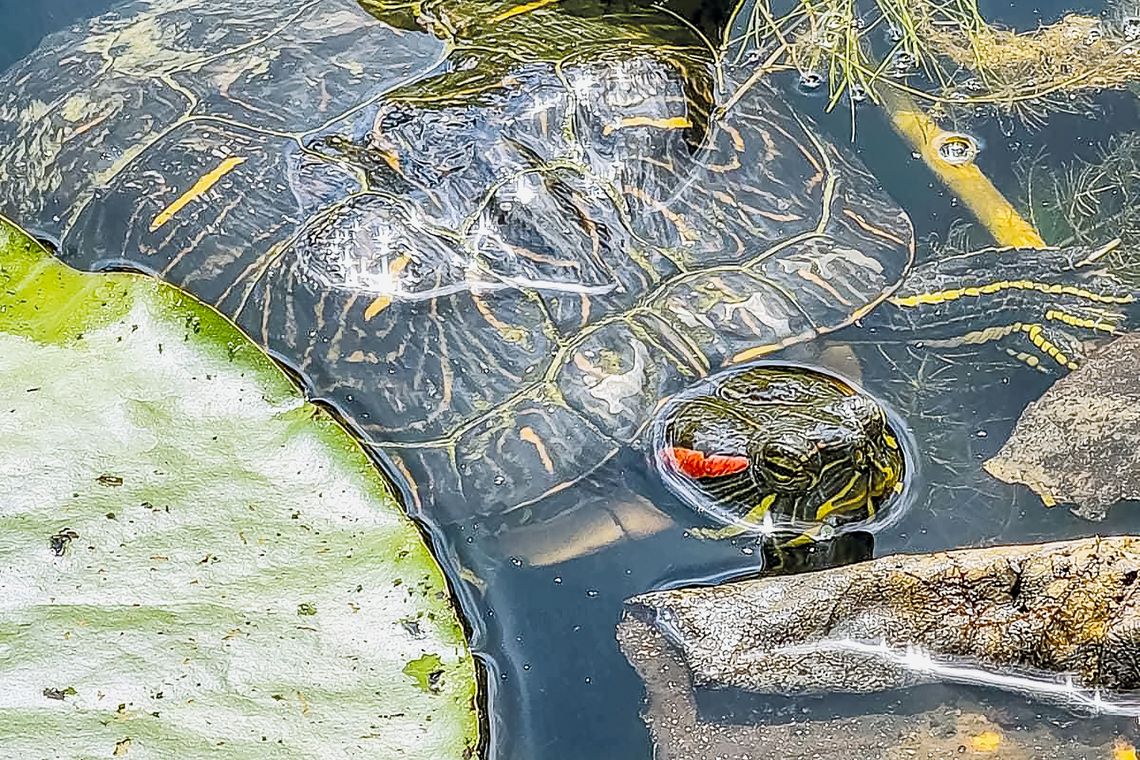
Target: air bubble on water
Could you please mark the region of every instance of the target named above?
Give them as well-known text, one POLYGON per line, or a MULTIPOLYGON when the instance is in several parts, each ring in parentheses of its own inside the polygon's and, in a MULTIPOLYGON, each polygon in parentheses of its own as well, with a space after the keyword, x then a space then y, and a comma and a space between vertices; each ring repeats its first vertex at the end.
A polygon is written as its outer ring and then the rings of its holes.
POLYGON ((822 75, 814 71, 804 71, 800 75, 798 86, 803 92, 813 92, 821 87, 824 81, 822 75))
POLYGON ((1128 16, 1123 19, 1121 25, 1121 33, 1125 40, 1129 42, 1140 40, 1140 16, 1128 16))
POLYGON ((954 132, 948 132, 940 135, 934 139, 933 144, 936 153, 943 162, 953 166, 968 164, 974 161, 980 149, 978 141, 973 137, 967 134, 954 132))
POLYGON ((754 554, 754 548, 751 546, 746 546, 741 548, 741 553, 747 556, 750 556, 754 554))

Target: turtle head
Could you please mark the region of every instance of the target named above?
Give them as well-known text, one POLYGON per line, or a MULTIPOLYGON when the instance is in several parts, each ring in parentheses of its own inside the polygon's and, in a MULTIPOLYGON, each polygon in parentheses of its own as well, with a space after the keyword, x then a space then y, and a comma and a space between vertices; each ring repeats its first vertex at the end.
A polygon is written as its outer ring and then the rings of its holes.
POLYGON ((748 532, 813 533, 865 529, 900 491, 905 469, 903 451, 880 404, 839 378, 801 367, 762 365, 731 369, 708 378, 675 397, 664 407, 655 430, 659 469, 667 486, 684 502, 730 528, 727 536, 748 532))

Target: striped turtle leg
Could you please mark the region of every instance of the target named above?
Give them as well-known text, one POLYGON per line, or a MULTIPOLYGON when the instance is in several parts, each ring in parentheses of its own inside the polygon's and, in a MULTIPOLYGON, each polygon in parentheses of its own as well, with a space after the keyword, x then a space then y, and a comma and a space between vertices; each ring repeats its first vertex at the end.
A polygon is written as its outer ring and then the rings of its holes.
POLYGON ((1118 240, 1103 246, 1037 250, 989 249, 943 258, 918 266, 886 304, 863 322, 880 340, 893 334, 931 346, 957 346, 1001 342, 1011 354, 1036 367, 1059 366, 1070 369, 1078 365, 1084 354, 1082 338, 1116 334, 1131 319, 1135 320, 1136 290, 1118 279, 1110 269, 1110 253, 1118 254, 1118 240))

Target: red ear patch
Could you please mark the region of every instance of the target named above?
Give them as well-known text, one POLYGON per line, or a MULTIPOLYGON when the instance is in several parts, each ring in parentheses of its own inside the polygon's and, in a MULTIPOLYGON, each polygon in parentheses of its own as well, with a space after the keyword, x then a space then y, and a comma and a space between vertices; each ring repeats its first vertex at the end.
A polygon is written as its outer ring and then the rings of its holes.
POLYGON ((707 455, 700 451, 679 447, 673 447, 662 452, 665 459, 671 466, 679 472, 691 478, 699 478, 720 477, 740 472, 750 467, 750 461, 748 457, 731 455, 707 455))

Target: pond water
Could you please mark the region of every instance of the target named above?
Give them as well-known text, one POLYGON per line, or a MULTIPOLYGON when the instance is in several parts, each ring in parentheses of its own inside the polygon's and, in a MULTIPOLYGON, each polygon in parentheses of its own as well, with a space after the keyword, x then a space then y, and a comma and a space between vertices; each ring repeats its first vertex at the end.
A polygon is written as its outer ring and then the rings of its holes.
MULTIPOLYGON (((462 598, 477 648, 487 665, 495 757, 513 760, 653 757, 653 748, 640 716, 644 686, 618 648, 614 633, 625 599, 649 590, 752 573, 760 562, 751 540, 704 541, 687 532, 699 519, 664 489, 658 476, 642 457, 625 452, 552 498, 547 514, 563 514, 652 503, 674 523, 643 538, 620 541, 583 556, 572 556, 572 532, 590 533, 580 522, 540 522, 517 534, 493 515, 440 522, 433 515, 471 513, 470 504, 432 504, 450 491, 420 493, 417 513, 424 521, 462 598)), ((1056 376, 1026 368, 996 347, 941 349, 878 341, 879 336, 855 326, 811 347, 789 351, 787 358, 834 367, 855 379, 905 423, 909 447, 915 453, 902 518, 875 536, 875 555, 1127 532, 1135 526, 1136 512, 1129 504, 1116 508, 1105 522, 1091 525, 1060 509, 1048 510, 1028 490, 992 480, 979 464, 997 452, 1025 405, 1044 391, 1056 376)), ((925 257, 970 215, 890 127, 886 118, 869 102, 858 105, 854 139, 850 111, 843 106, 825 114, 826 98, 798 93, 793 75, 777 79, 796 109, 814 119, 831 141, 855 152, 911 216, 925 257)), ((1092 158, 1109 137, 1136 129, 1140 118, 1136 97, 1106 92, 1092 105, 1056 115, 1034 129, 1011 120, 973 121, 969 129, 985 145, 978 164, 1013 199, 1021 195, 1016 163, 1035 157, 1057 166, 1074 158, 1092 158)), ((118 7, 114 0, 43 0, 33 3, 0 0, 0 70, 21 60, 49 33, 118 7)), ((1107 732, 1137 740, 1135 720, 1072 716, 1011 695, 987 695, 991 714, 1014 725, 1051 720, 1075 734, 1107 732)), ((826 713, 852 709, 848 698, 805 701, 719 695, 709 697, 708 712, 750 720, 810 710, 826 713)), ((351 421, 379 440, 364 392, 337 385, 307 356, 295 369, 351 421)), ((1070 12, 1102 12, 1100 5, 981 3, 984 16, 1022 29, 1053 21, 1070 12)), ((129 265, 155 270, 147 255, 101 256, 72 248, 65 239, 61 254, 84 266, 129 265)), ((944 686, 924 693, 924 699, 952 705, 976 692, 968 687, 944 686)), ((59 240, 48 219, 17 219, 50 239, 59 240)), ((210 286, 181 271, 181 283, 210 300, 210 286)), ((877 702, 879 709, 903 709, 894 695, 877 702)), ((425 37, 423 60, 435 54, 436 42, 425 37)), ((85 243, 102 233, 98 226, 84 230, 85 243)), ((103 220, 110 235, 120 220, 103 220)), ((316 308, 301 298, 293 308, 316 308)), ((986 244, 984 233, 974 231, 974 239, 986 244)), ((393 366, 389 374, 414 368, 393 366)), ((449 159, 442 147, 436 161, 449 159)))

